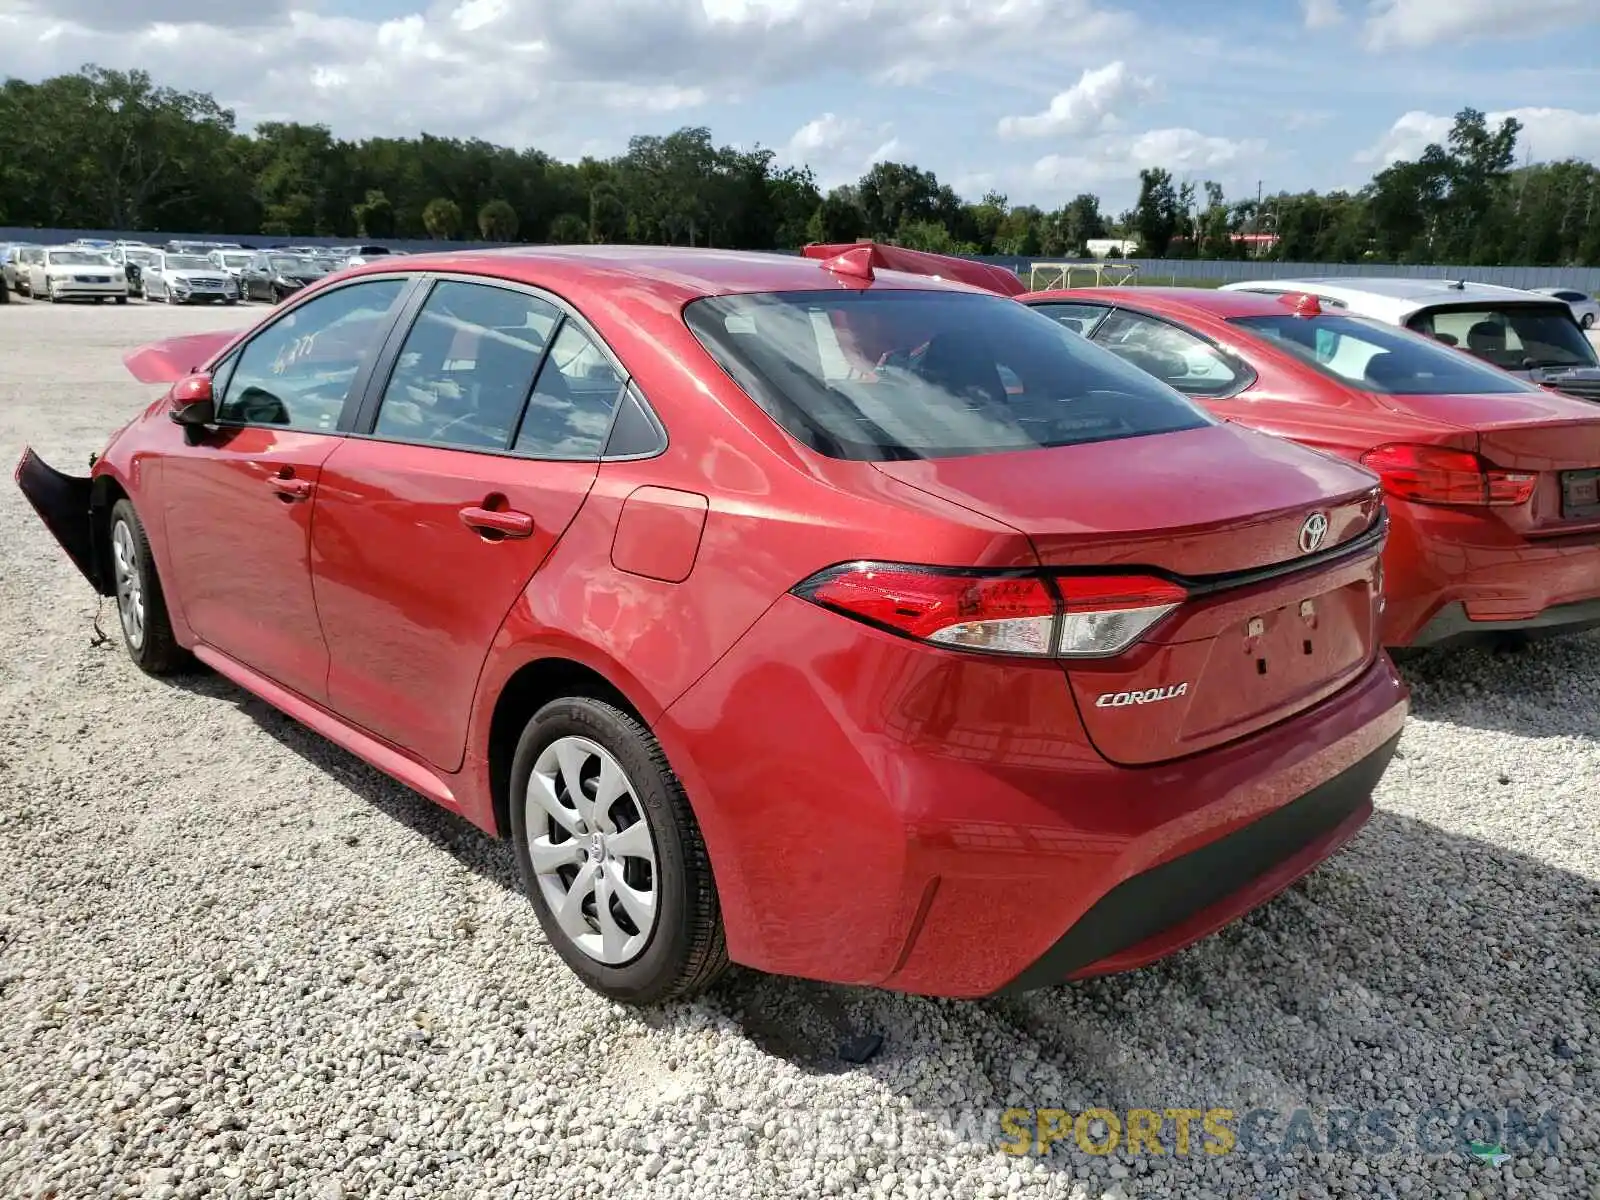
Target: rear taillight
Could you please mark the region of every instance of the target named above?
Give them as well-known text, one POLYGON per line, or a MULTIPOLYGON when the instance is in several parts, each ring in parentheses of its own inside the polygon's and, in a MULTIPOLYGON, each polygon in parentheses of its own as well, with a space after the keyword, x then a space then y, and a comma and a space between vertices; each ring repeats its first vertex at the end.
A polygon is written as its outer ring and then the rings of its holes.
POLYGON ((1381 476, 1386 492, 1396 498, 1418 503, 1448 506, 1519 506, 1530 500, 1537 483, 1537 474, 1497 468, 1475 453, 1436 446, 1408 444, 1389 444, 1373 449, 1362 456, 1361 463, 1381 476))
POLYGON ((1023 573, 980 573, 900 564, 860 562, 826 569, 795 587, 795 594, 818 605, 907 637, 954 649, 1036 657, 1105 657, 1126 650, 1187 597, 1183 587, 1154 576, 1115 573, 1056 577, 1023 573))

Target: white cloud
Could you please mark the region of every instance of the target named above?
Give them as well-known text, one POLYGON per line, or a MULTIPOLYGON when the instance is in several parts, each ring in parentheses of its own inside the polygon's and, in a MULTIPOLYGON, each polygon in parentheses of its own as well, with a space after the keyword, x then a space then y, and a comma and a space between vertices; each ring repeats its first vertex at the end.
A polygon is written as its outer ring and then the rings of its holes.
POLYGON ((1301 0, 1305 27, 1312 30, 1331 28, 1341 23, 1345 19, 1339 0, 1301 0))
POLYGON ((780 155, 785 162, 812 167, 819 186, 825 191, 838 185, 856 182, 874 163, 907 158, 908 148, 894 135, 893 126, 888 124, 870 126, 856 118, 841 117, 832 112, 827 112, 801 126, 791 137, 780 155))
POLYGON ((997 132, 1003 138, 1037 138, 1059 136, 1084 136, 1113 128, 1124 110, 1135 106, 1154 93, 1154 79, 1134 75, 1120 59, 1098 69, 1086 69, 1072 87, 1055 95, 1045 111, 1029 116, 1005 116, 998 122, 997 132))
POLYGON ((1034 184, 1077 191, 1107 182, 1135 179, 1142 168, 1163 167, 1179 179, 1207 172, 1227 173, 1259 158, 1267 146, 1263 139, 1235 139, 1206 135, 1190 128, 1168 128, 1144 132, 1132 138, 1106 139, 1088 152, 1072 155, 1047 155, 1034 163, 1030 173, 1034 184))
MULTIPOLYGON (((1600 114, 1544 107, 1527 107, 1487 113, 1488 126, 1495 127, 1508 117, 1516 119, 1524 127, 1518 141, 1519 159, 1525 151, 1536 160, 1545 161, 1573 158, 1600 161, 1600 114)), ((1415 160, 1430 143, 1444 143, 1453 124, 1452 117, 1414 110, 1403 114, 1379 140, 1356 156, 1355 161, 1383 168, 1403 160, 1415 160)))
POLYGON ((564 154, 594 135, 605 111, 644 114, 686 110, 835 72, 865 80, 908 82, 939 76, 979 76, 1022 54, 1077 61, 1133 34, 1130 19, 1097 7, 1101 0, 581 0, 414 0, 416 11, 384 20, 333 15, 317 0, 0 0, 0 67, 31 79, 74 70, 83 62, 147 70, 159 81, 212 93, 248 124, 267 118, 326 122, 345 136, 429 132, 543 146, 564 154))
POLYGON ((1371 0, 1364 30, 1366 44, 1373 50, 1417 48, 1440 44, 1493 38, 1537 36, 1600 20, 1600 7, 1591 0, 1371 0))

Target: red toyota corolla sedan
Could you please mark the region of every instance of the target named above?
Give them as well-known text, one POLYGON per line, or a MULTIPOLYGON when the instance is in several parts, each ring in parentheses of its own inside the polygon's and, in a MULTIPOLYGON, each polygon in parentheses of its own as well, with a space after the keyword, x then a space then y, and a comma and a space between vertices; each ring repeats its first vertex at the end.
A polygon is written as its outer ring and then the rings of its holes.
POLYGON ((201 661, 407 785, 510 841, 548 939, 589 986, 626 1003, 656 1003, 703 989, 729 960, 767 971, 950 996, 977 996, 1135 967, 1197 939, 1265 900, 1332 853, 1363 824, 1406 715, 1406 693, 1378 642, 1380 554, 1387 526, 1377 478, 1358 466, 1223 422, 1042 314, 970 286, 892 272, 870 246, 826 260, 633 246, 424 255, 353 269, 308 288, 247 333, 179 338, 129 355, 136 376, 173 383, 77 479, 24 454, 17 480, 64 548, 100 593, 116 597, 128 653, 154 675, 201 661))
POLYGON ((1383 477, 1393 527, 1385 557, 1387 606, 1383 640, 1390 647, 1424 648, 1495 638, 1577 631, 1600 623, 1600 406, 1535 386, 1419 334, 1324 308, 1312 297, 1141 287, 1072 290, 1025 295, 1021 299, 1132 362, 1224 418, 1360 462, 1383 477))

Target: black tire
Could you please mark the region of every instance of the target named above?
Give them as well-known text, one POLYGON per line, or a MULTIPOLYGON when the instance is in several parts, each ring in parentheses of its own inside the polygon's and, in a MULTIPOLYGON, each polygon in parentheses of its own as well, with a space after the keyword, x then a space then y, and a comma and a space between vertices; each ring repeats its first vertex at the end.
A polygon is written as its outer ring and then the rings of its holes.
POLYGON ((113 507, 107 529, 107 563, 115 583, 117 575, 119 527, 126 527, 134 554, 132 566, 137 573, 142 601, 142 634, 136 635, 124 613, 124 600, 121 585, 116 587, 119 627, 122 631, 124 647, 135 664, 149 675, 160 677, 180 673, 192 665, 191 656, 179 646, 174 636, 146 532, 130 501, 122 498, 113 507))
POLYGON ((688 998, 708 989, 729 965, 719 900, 705 845, 686 795, 656 739, 639 720, 606 702, 573 696, 543 706, 528 723, 517 745, 510 778, 511 835, 519 873, 549 942, 588 987, 620 1003, 644 1007, 688 998), (560 738, 580 737, 604 749, 621 767, 644 814, 653 842, 657 903, 654 924, 642 949, 627 961, 613 966, 589 955, 562 930, 543 893, 531 859, 526 804, 531 775, 541 754, 560 738))
POLYGON ((128 295, 123 295, 115 297, 115 303, 118 305, 126 305, 128 302, 128 295))
POLYGON ((1583 316, 1582 327, 1586 330, 1591 329, 1595 323, 1595 315, 1592 313, 1588 313, 1583 316))

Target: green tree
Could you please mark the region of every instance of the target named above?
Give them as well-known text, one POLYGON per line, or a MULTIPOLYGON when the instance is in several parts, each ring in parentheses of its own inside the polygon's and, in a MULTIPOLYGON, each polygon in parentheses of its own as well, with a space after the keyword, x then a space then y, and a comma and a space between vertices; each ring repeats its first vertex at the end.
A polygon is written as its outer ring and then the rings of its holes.
POLYGON ((808 224, 807 241, 829 244, 854 241, 866 235, 867 221, 852 188, 836 188, 822 198, 808 224))
POLYGON ((1164 258, 1172 241, 1180 234, 1185 215, 1185 206, 1179 189, 1175 187, 1171 174, 1163 168, 1155 167, 1140 170, 1140 192, 1134 208, 1133 223, 1142 255, 1153 258, 1164 258))
POLYGON ((463 216, 460 206, 453 200, 442 197, 436 197, 425 206, 422 213, 423 224, 430 237, 441 240, 453 240, 459 237, 462 228, 463 216))
POLYGON ((517 212, 507 200, 497 198, 486 203, 479 212, 477 221, 480 234, 486 241, 501 242, 509 242, 515 240, 519 226, 519 218, 517 212))
POLYGON ((581 216, 575 213, 563 213, 552 222, 548 234, 548 241, 553 244, 580 244, 587 243, 589 239, 589 223, 581 216))
POLYGON ((363 200, 351 209, 358 236, 380 238, 393 236, 395 220, 393 207, 385 193, 379 189, 369 189, 363 200))

